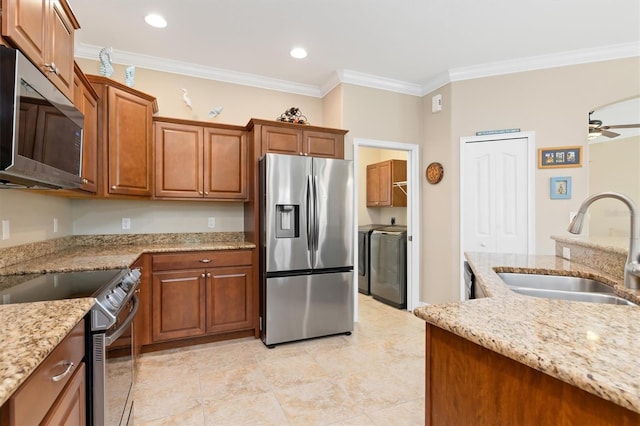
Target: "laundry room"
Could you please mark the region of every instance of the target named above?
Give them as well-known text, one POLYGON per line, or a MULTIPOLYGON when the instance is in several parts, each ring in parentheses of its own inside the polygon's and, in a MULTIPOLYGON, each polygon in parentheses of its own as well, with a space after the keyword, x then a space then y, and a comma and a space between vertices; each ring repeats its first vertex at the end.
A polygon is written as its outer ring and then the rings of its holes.
POLYGON ((358 293, 369 296, 375 300, 400 309, 405 309, 407 305, 407 151, 366 147, 358 147, 358 180, 359 184, 357 221, 358 229, 358 293))

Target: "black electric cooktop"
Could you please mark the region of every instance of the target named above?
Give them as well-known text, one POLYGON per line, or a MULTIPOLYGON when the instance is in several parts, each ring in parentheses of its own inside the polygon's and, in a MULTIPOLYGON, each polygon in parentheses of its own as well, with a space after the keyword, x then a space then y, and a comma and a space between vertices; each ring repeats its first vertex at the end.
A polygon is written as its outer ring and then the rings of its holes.
POLYGON ((18 282, 8 288, 0 289, 0 305, 8 304, 69 299, 87 297, 96 297, 108 283, 122 273, 122 268, 112 270, 105 270, 59 273, 50 273, 38 275, 25 275, 22 282, 19 277, 12 277, 12 281, 18 282))

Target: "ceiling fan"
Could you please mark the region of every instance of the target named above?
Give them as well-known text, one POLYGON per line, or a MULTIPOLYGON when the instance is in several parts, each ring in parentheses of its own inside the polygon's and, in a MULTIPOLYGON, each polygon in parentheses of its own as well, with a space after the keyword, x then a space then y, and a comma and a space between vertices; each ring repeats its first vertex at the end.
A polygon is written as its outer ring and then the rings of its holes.
POLYGON ((614 138, 621 135, 619 133, 613 132, 608 129, 640 128, 640 124, 613 125, 603 125, 603 121, 595 119, 591 119, 591 115, 594 111, 589 112, 589 139, 594 139, 601 135, 610 138, 614 138))

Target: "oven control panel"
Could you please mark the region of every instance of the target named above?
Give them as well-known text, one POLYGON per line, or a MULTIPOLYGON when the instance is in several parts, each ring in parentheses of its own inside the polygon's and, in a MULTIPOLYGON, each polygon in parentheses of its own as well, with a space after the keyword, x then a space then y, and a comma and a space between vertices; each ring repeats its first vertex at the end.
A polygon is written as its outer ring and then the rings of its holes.
POLYGON ((122 309, 126 309, 127 303, 134 295, 135 291, 139 285, 141 274, 140 269, 125 269, 102 288, 100 292, 96 297, 96 304, 91 313, 92 319, 92 331, 106 330, 116 324, 119 313, 122 309))

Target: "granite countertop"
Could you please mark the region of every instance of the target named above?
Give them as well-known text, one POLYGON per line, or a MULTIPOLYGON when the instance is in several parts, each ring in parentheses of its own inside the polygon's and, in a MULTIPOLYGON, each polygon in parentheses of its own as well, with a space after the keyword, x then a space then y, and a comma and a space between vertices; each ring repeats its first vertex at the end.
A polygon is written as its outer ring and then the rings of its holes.
POLYGON ((0 405, 4 404, 18 387, 25 381, 93 306, 95 300, 91 298, 82 298, 78 299, 8 305, 0 305, 0 405))
POLYGON ((530 297, 512 292, 497 275, 496 271, 572 275, 598 279, 615 286, 617 293, 640 304, 640 292, 621 288, 622 281, 583 265, 554 256, 532 256, 507 254, 468 253, 467 258, 476 276, 476 283, 482 287, 489 297, 485 298, 416 308, 414 314, 428 322, 482 346, 640 414, 640 381, 637 376, 640 369, 640 307, 564 301, 530 297))
MULTIPOLYGON (((26 274, 32 274, 125 268, 134 263, 139 256, 145 253, 157 253, 220 250, 253 249, 256 245, 239 239, 227 241, 224 235, 160 234, 153 236, 80 236, 68 237, 52 243, 20 246, 0 251, 0 255, 5 261, 8 257, 27 259, 17 263, 0 267, 0 290, 16 284, 26 274)), ((66 300, 0 305, 0 405, 4 404, 15 391, 96 303, 92 297, 66 300)))

